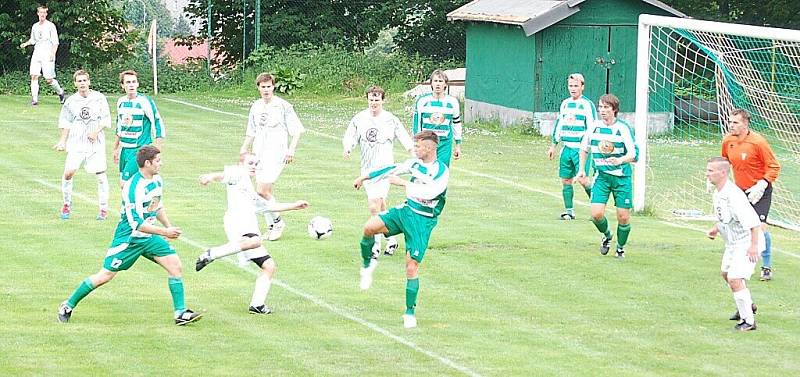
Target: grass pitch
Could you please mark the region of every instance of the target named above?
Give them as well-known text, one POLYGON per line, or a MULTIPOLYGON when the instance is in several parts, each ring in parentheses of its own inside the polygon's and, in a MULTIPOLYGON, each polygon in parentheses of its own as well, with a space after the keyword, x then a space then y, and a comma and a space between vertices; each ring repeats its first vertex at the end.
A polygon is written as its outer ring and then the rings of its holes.
MULTIPOLYGON (((794 375, 800 368, 797 276, 800 272, 798 234, 774 230, 776 279, 768 283, 750 281, 750 288, 759 307, 757 332, 736 334, 727 318, 736 308, 718 273, 723 244, 703 237, 709 223, 678 223, 655 217, 635 216, 625 261, 597 253, 599 235, 590 222, 584 194, 576 189, 578 221, 557 221, 562 206, 556 163, 545 158, 547 140, 501 129, 467 129, 462 160, 454 161, 447 204, 421 268, 417 329, 403 330, 401 317, 404 307, 404 263, 401 255, 381 258, 372 289, 362 293, 358 288, 360 228, 368 216, 365 194, 350 187, 359 170, 358 158, 342 161, 340 138, 351 116, 366 106, 363 99, 289 98, 309 131, 302 137, 295 162, 285 170, 274 191, 280 201, 307 199, 313 207, 284 215, 289 227, 282 240, 265 245, 278 263, 278 275, 267 302, 276 312, 265 317, 246 314, 255 271, 218 260, 200 273, 193 272, 194 259, 204 248, 225 242, 221 219, 226 205, 223 185, 200 187, 196 177, 234 162, 243 139, 248 107, 254 98, 161 97, 156 100, 169 131, 163 152, 166 208, 172 222, 183 229, 185 237, 174 243, 183 262, 188 307, 207 311, 203 321, 184 327, 173 326, 165 271, 144 259, 81 302, 68 325, 55 323, 56 308, 86 276, 98 270, 117 220, 95 221, 95 179, 81 170, 76 176, 72 220, 59 220, 60 178, 65 156, 50 149, 57 140, 58 104, 49 97, 37 108, 29 108, 27 96, 0 96, 5 115, 0 128, 1 255, 0 272, 0 375, 316 375, 631 376, 701 376, 794 375), (315 215, 331 217, 335 229, 332 239, 314 242, 305 233, 306 224, 315 215)), ((110 165, 111 203, 119 203, 116 169, 110 165)), ((388 108, 407 122, 402 104, 389 100, 388 108)), ((392 188, 390 203, 402 201, 402 192, 392 188)), ((706 160, 693 162, 702 171, 706 160)))

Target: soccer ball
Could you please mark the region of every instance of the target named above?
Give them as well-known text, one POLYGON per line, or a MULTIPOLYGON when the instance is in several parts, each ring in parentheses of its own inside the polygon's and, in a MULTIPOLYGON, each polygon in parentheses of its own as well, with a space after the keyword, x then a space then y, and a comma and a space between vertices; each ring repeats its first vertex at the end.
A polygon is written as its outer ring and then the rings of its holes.
POLYGON ((333 230, 331 221, 328 218, 320 216, 316 216, 312 218, 307 228, 309 236, 314 239, 320 240, 329 238, 332 234, 333 230))

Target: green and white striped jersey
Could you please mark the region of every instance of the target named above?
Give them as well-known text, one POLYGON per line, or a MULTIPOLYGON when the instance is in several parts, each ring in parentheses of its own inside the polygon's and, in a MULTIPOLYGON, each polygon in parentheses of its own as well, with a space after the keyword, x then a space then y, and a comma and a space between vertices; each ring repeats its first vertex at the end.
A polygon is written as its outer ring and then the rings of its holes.
POLYGON ((132 231, 130 238, 147 238, 152 236, 151 234, 138 231, 139 227, 145 223, 154 224, 156 220, 157 213, 162 207, 163 182, 160 175, 155 175, 150 179, 143 177, 140 172, 136 172, 125 184, 122 191, 124 213, 125 215, 120 221, 126 223, 132 231))
POLYGON ((428 164, 417 158, 407 160, 401 164, 391 165, 374 171, 369 174, 369 180, 376 181, 392 176, 407 174, 411 175, 410 183, 406 186, 406 203, 412 211, 420 215, 434 218, 440 216, 446 201, 446 194, 449 177, 449 170, 445 164, 438 160, 432 162, 428 164))
POLYGON ((136 98, 130 99, 126 96, 119 98, 117 102, 117 135, 120 139, 120 145, 124 148, 138 148, 147 145, 152 144, 154 138, 161 138, 166 137, 165 126, 153 100, 148 96, 137 93, 136 98))
POLYGON ((393 148, 395 139, 399 140, 405 150, 410 150, 414 147, 410 136, 398 118, 386 110, 382 110, 377 116, 373 116, 370 110, 366 109, 360 112, 353 117, 347 128, 342 141, 344 151, 352 151, 357 143, 360 147, 361 152, 361 170, 362 174, 394 163, 394 153, 393 148))
POLYGON ((552 144, 563 142, 565 147, 579 150, 581 141, 591 123, 598 119, 596 109, 594 103, 585 96, 582 96, 576 100, 570 97, 562 101, 557 119, 552 134, 552 144))
POLYGON ((638 156, 638 149, 635 144, 634 132, 631 126, 626 122, 617 118, 614 123, 610 125, 606 125, 602 120, 598 120, 592 123, 581 143, 581 149, 590 153, 593 161, 595 170, 599 173, 603 173, 623 177, 632 176, 632 168, 630 163, 625 163, 617 165, 611 164, 607 159, 612 157, 621 158, 633 153, 634 161, 638 156))
POLYGON ((415 104, 412 122, 412 134, 416 134, 424 130, 430 130, 434 132, 439 136, 440 142, 448 142, 453 140, 460 145, 462 138, 462 122, 460 116, 460 105, 458 99, 452 96, 445 94, 439 99, 434 98, 432 93, 420 95, 415 104))

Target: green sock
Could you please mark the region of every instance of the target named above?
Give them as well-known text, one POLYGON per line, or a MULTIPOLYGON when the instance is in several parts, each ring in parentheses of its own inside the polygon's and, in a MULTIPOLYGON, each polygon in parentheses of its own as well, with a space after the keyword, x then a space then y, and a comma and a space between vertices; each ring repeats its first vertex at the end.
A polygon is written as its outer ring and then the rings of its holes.
POLYGON ((184 293, 184 289, 182 277, 178 277, 170 276, 168 279, 168 283, 169 289, 172 297, 174 312, 178 315, 187 309, 185 308, 184 293))
POLYGON ((583 186, 585 192, 590 199, 591 197, 592 186, 590 185, 588 186, 583 186))
POLYGON ((574 192, 573 186, 570 184, 564 184, 562 187, 562 193, 565 209, 569 210, 573 208, 573 204, 574 192))
POLYGON ((603 233, 606 237, 611 237, 611 233, 608 229, 608 223, 607 219, 604 215, 600 220, 593 220, 594 225, 595 225, 599 232, 603 233))
POLYGON ((67 301, 67 304, 69 307, 74 309, 81 300, 94 290, 95 287, 92 284, 90 278, 87 278, 83 281, 82 281, 72 294, 67 301))
POLYGON ((407 308, 405 314, 414 315, 418 292, 419 290, 419 278, 412 279, 408 279, 406 286, 406 304, 407 308))
POLYGON ((361 242, 360 241, 361 254, 363 262, 363 267, 365 268, 369 267, 370 262, 372 255, 372 249, 375 242, 374 237, 370 236, 370 237, 363 236, 361 242))
POLYGON ((618 224, 617 231, 617 243, 620 247, 624 247, 627 242, 627 240, 631 230, 631 225, 629 224, 618 224))

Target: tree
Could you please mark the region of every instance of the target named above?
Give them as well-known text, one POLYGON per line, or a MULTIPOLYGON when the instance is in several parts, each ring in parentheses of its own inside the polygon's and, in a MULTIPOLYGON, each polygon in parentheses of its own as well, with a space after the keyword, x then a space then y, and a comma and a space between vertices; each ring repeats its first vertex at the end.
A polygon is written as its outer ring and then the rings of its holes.
POLYGON ((694 18, 717 21, 740 23, 760 26, 767 25, 773 27, 795 29, 800 28, 800 1, 793 0, 664 0, 668 5, 672 6, 694 18))
POLYGON ((171 37, 188 37, 194 35, 193 27, 186 17, 182 15, 175 20, 174 26, 171 37))
MULTIPOLYGON (((279 47, 286 47, 302 42, 306 42, 316 45, 327 44, 336 44, 351 49, 363 48, 376 39, 379 32, 393 23, 394 5, 396 1, 356 0, 262 0, 261 5, 261 44, 279 47)), ((243 55, 243 36, 248 42, 248 52, 252 48, 254 39, 255 1, 245 0, 247 11, 242 0, 212 0, 212 48, 223 52, 222 64, 233 64, 241 60, 243 55)), ((205 35, 208 27, 207 13, 209 0, 192 0, 185 9, 188 17, 201 22, 201 34, 205 35)), ((204 37, 196 37, 195 42, 204 37)))
POLYGON ((167 37, 172 35, 174 28, 175 21, 164 4, 161 0, 114 0, 114 5, 121 10, 124 18, 128 23, 141 30, 149 30, 150 23, 155 18, 157 22, 158 32, 158 37, 167 37))
POLYGON ((445 15, 470 1, 471 0, 426 0, 422 1, 404 0, 398 4, 396 17, 400 19, 398 23, 398 32, 395 40, 402 50, 412 54, 417 53, 421 55, 437 59, 454 59, 462 61, 465 59, 466 49, 465 22, 448 22, 445 15))
MULTIPOLYGON (((47 2, 49 9, 49 18, 58 28, 60 43, 57 56, 58 67, 75 66, 90 67, 105 63, 130 54, 128 47, 139 34, 127 32, 125 24, 119 11, 111 5, 110 0, 51 0, 47 2)), ((36 9, 41 1, 35 0, 19 0, 0 2, 0 42, 3 52, 0 56, 0 72, 5 73, 17 70, 26 70, 29 63, 31 50, 18 49, 19 44, 29 38, 31 27, 36 21, 36 9)))

